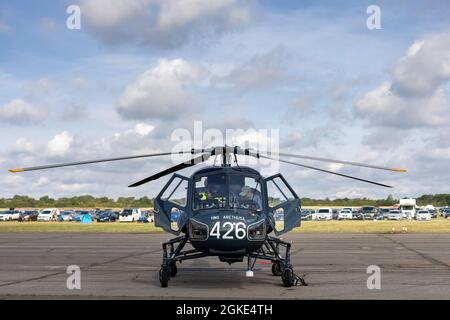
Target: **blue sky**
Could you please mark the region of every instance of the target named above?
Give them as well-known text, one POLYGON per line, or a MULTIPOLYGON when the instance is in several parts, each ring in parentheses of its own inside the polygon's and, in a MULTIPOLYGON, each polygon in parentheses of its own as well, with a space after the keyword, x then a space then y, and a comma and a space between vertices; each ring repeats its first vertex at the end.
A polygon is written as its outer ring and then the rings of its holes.
POLYGON ((449 7, 445 1, 259 1, 217 0, 206 5, 200 1, 121 0, 67 1, 23 1, 0 4, 0 118, 3 143, 0 148, 1 179, 0 196, 11 196, 15 194, 66 196, 88 193, 113 197, 124 195, 155 195, 162 182, 136 190, 127 190, 124 186, 171 164, 169 160, 139 161, 12 176, 5 170, 16 166, 142 153, 172 149, 171 133, 178 128, 193 129, 194 121, 203 121, 204 128, 231 129, 280 129, 280 148, 291 152, 406 167, 411 171, 403 175, 316 164, 320 167, 394 184, 395 190, 386 190, 283 165, 279 169, 289 177, 299 194, 306 197, 386 197, 390 192, 396 197, 448 192, 450 143, 447 125, 450 59, 449 7), (71 3, 81 6, 82 30, 68 30, 66 9, 71 3), (381 30, 368 30, 366 8, 374 3, 381 8, 381 30))

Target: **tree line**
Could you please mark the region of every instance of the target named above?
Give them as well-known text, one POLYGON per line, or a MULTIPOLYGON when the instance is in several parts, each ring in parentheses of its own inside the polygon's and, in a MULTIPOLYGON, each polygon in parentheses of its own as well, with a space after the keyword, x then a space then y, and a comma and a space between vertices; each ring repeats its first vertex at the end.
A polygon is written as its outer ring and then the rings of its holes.
MULTIPOLYGON (((146 197, 137 198, 133 197, 120 197, 116 199, 105 197, 95 197, 90 195, 86 195, 73 197, 67 197, 56 199, 46 196, 41 197, 37 199, 27 196, 17 195, 10 199, 0 198, 0 208, 42 208, 49 207, 72 208, 97 208, 95 207, 104 208, 108 207, 115 208, 131 207, 148 208, 154 206, 154 200, 150 198, 146 197)), ((395 199, 391 194, 385 199, 354 198, 330 199, 320 199, 302 198, 302 206, 340 206, 359 207, 364 205, 383 206, 392 206, 399 203, 399 199, 395 199)), ((450 194, 436 194, 434 195, 423 195, 417 198, 417 204, 420 206, 431 204, 438 207, 450 206, 450 194)))
POLYGON ((153 199, 146 197, 137 198, 133 197, 120 197, 116 199, 105 197, 95 197, 90 195, 86 195, 73 197, 67 197, 56 199, 54 199, 48 196, 44 196, 37 199, 27 196, 17 195, 10 199, 0 198, 0 208, 46 208, 50 207, 65 208, 108 208, 106 207, 117 208, 131 207, 146 208, 153 207, 154 205, 153 199))

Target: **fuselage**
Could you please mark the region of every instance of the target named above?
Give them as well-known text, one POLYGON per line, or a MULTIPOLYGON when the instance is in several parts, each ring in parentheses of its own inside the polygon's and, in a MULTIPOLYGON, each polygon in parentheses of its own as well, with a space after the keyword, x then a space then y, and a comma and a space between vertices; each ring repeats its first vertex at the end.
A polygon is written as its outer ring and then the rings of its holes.
MULTIPOLYGON (((257 251, 261 248, 269 233, 276 229, 280 224, 285 232, 299 225, 300 215, 300 201, 292 190, 284 191, 293 193, 284 201, 278 199, 273 203, 273 196, 269 199, 266 180, 256 170, 246 167, 207 167, 196 172, 189 178, 178 175, 174 175, 156 199, 155 204, 156 211, 155 218, 156 226, 161 227, 168 232, 178 235, 182 233, 186 234, 191 245, 197 250, 207 255, 233 260, 257 251), (183 189, 186 196, 182 199, 177 195, 177 188, 183 189)), ((282 187, 284 179, 276 184, 282 187)))

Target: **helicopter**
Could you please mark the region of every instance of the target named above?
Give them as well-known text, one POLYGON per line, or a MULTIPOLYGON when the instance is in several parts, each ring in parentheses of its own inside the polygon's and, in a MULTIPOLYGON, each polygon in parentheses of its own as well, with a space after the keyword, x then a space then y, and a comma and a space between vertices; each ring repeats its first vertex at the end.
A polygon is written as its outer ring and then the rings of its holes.
POLYGON ((253 269, 257 259, 272 262, 272 274, 281 278, 283 286, 307 285, 303 278, 295 274, 291 261, 291 243, 281 240, 280 236, 287 233, 301 225, 301 200, 281 173, 264 178, 256 169, 239 165, 237 155, 261 159, 267 159, 339 176, 388 188, 392 186, 295 162, 291 158, 310 160, 398 172, 407 172, 403 169, 391 168, 361 163, 288 153, 265 152, 251 149, 225 145, 203 149, 192 149, 188 151, 169 152, 48 165, 8 170, 13 173, 125 160, 187 154, 192 158, 128 186, 134 188, 168 175, 173 174, 155 199, 155 225, 176 237, 162 244, 163 257, 158 277, 162 288, 168 287, 169 280, 177 275, 177 264, 183 261, 213 256, 223 262, 231 264, 241 262, 247 257, 247 277, 253 277, 253 269), (221 157, 221 164, 201 168, 188 177, 178 174, 179 171, 208 161, 212 157, 221 157), (186 249, 187 244, 192 248, 186 249))

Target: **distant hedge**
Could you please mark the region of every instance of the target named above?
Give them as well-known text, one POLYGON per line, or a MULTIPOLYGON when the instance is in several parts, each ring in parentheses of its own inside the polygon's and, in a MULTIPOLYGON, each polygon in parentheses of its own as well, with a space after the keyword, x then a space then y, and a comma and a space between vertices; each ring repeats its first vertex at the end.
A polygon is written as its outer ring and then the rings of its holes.
MULTIPOLYGON (((102 208, 109 207, 115 208, 126 207, 135 207, 146 208, 154 206, 154 200, 147 197, 138 198, 130 197, 120 197, 115 199, 104 197, 95 197, 87 195, 65 198, 54 199, 47 196, 44 196, 38 199, 26 196, 17 195, 10 199, 0 198, 0 208, 23 208, 28 207, 33 208, 56 207, 66 208, 77 207, 82 207, 93 208, 98 207, 102 208)), ((302 206, 348 206, 355 207, 364 205, 383 206, 391 206, 397 204, 400 200, 394 199, 391 194, 385 199, 375 199, 361 198, 351 199, 347 198, 337 199, 318 199, 302 198, 302 206)), ((423 195, 417 198, 417 202, 419 206, 430 204, 440 207, 445 206, 450 206, 450 194, 438 194, 434 195, 423 195)))
POLYGON ((113 208, 122 207, 153 207, 153 199, 146 197, 139 198, 137 199, 133 197, 120 197, 115 200, 107 197, 98 197, 98 198, 88 195, 65 198, 54 199, 47 196, 36 199, 26 196, 17 195, 10 199, 0 198, 0 208, 28 208, 26 207, 34 208, 57 207, 67 208, 76 207, 82 207, 93 208, 98 207, 102 208, 109 207, 113 208))

